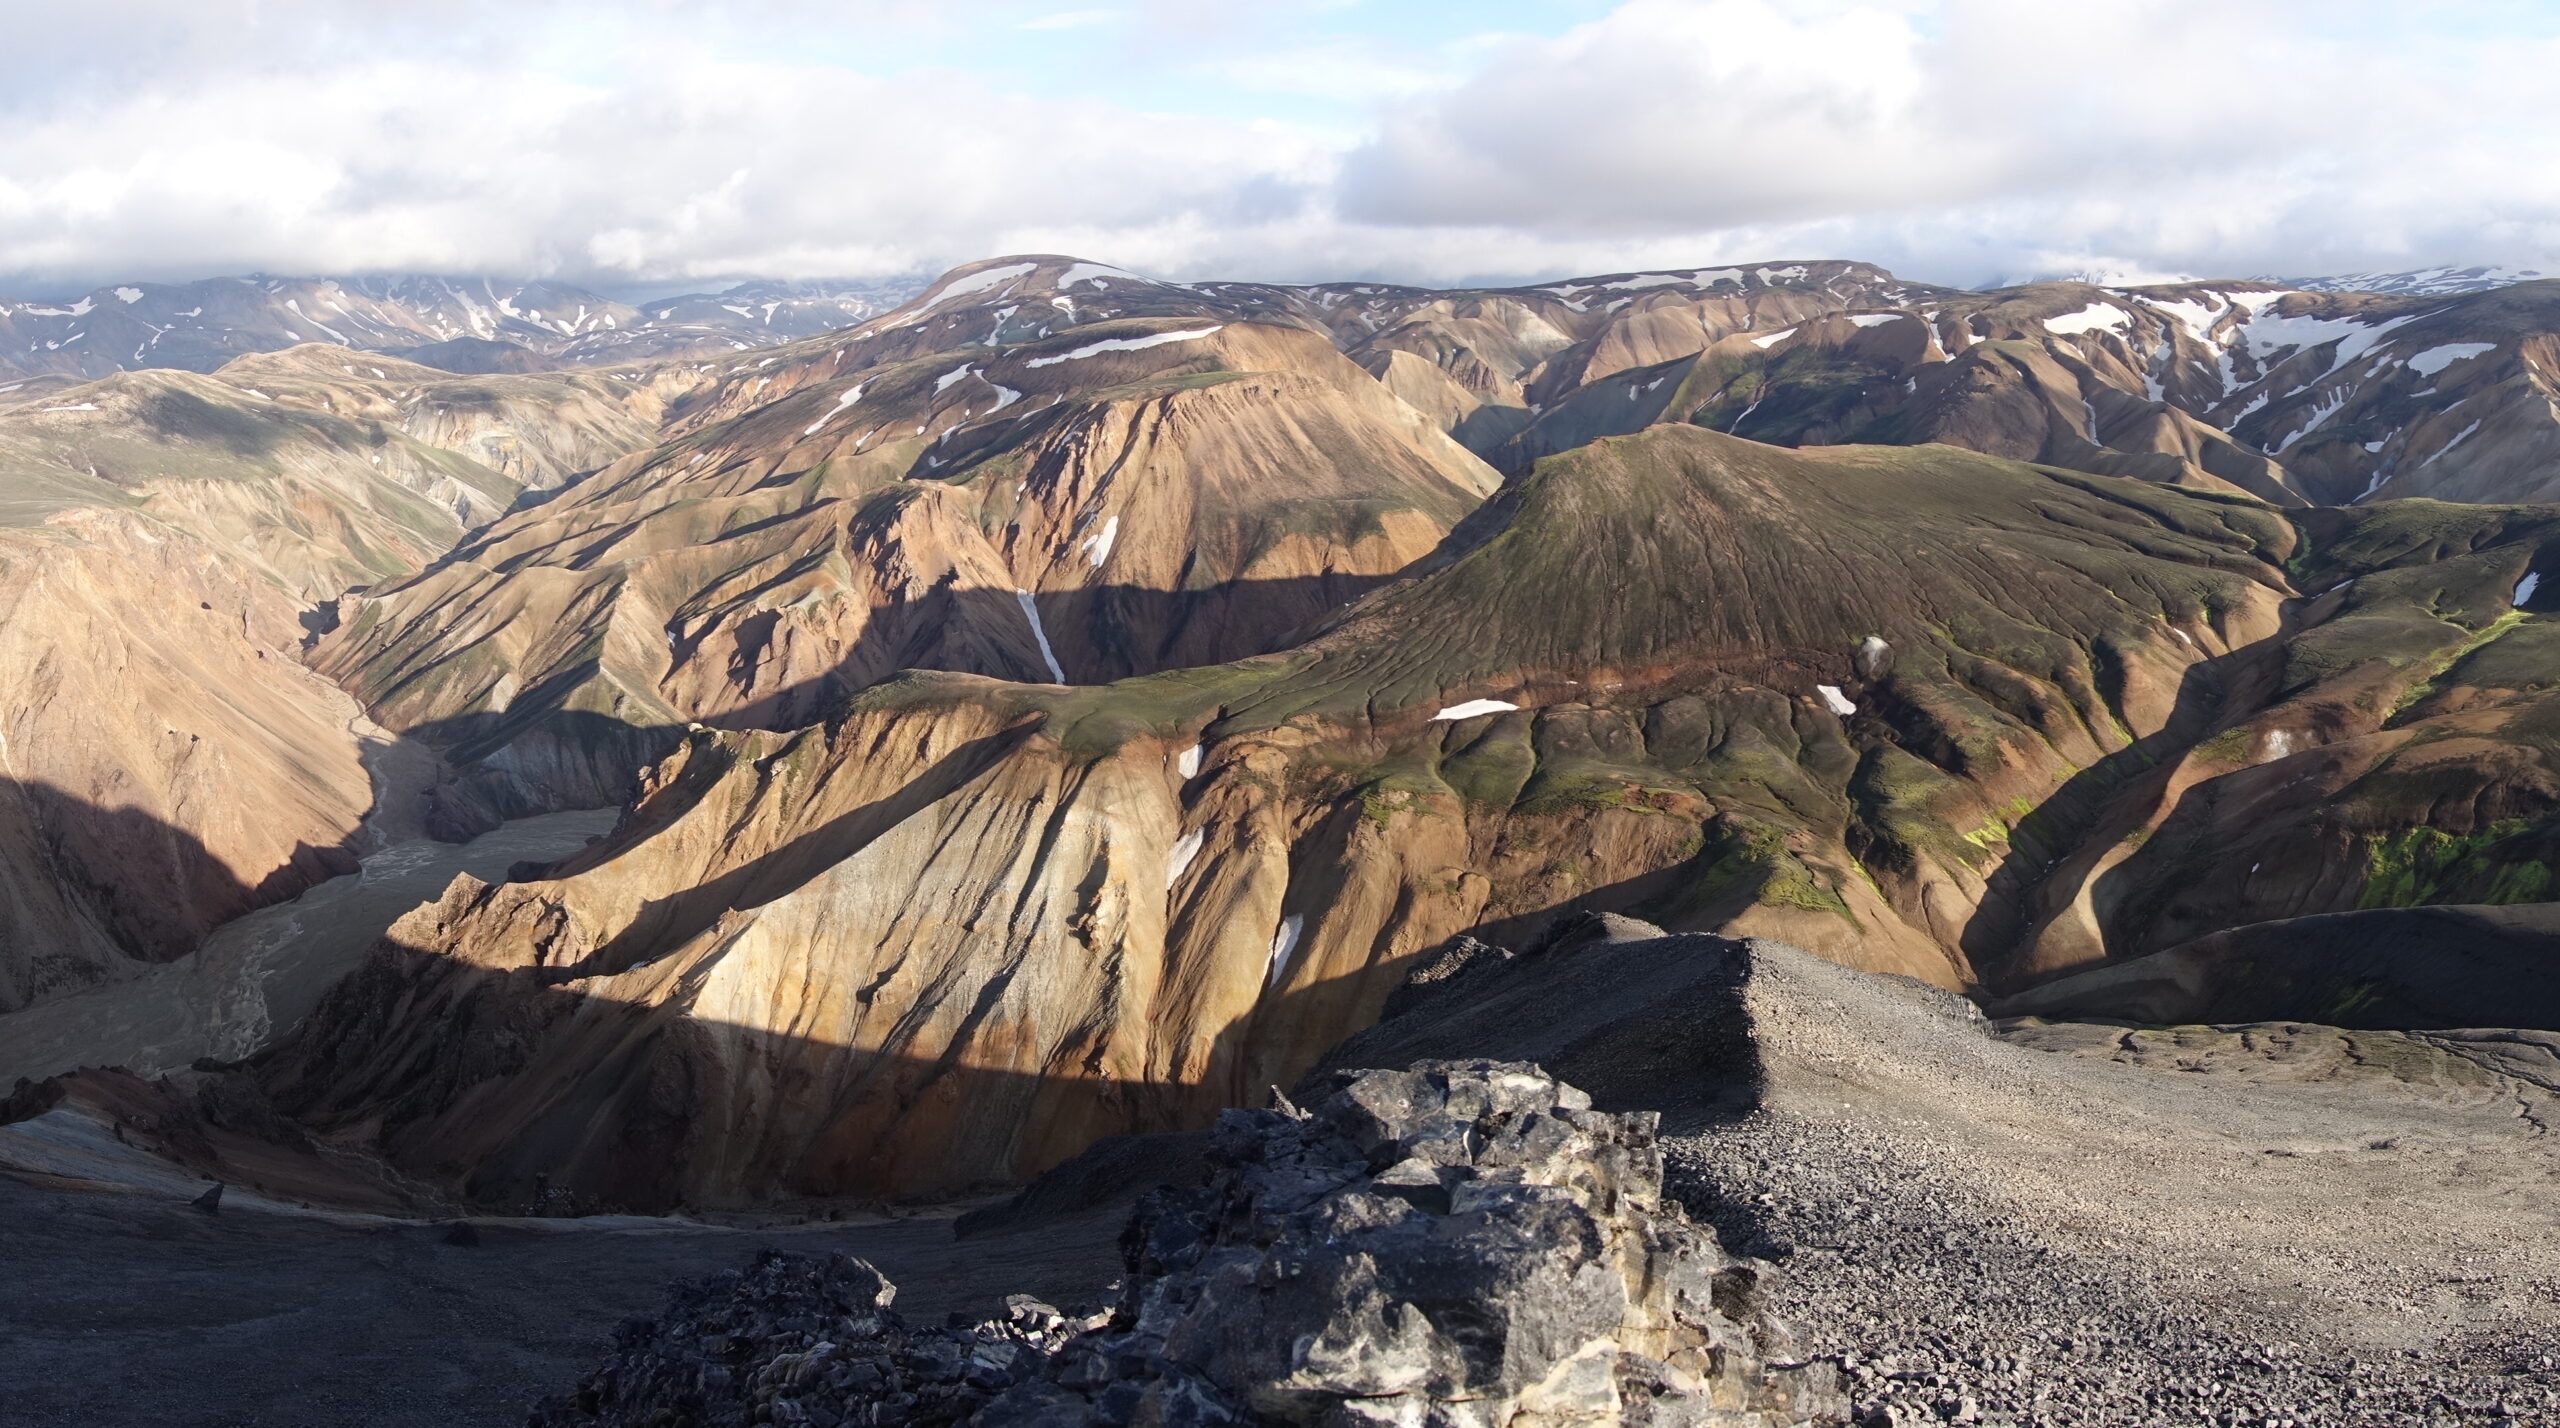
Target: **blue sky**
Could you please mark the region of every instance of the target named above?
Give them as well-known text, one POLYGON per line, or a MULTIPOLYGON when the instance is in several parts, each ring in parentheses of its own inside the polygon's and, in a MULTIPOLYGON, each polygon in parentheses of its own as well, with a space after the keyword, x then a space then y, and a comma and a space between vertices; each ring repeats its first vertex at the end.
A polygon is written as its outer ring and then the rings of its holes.
POLYGON ((1917 278, 1973 285, 2038 275, 2299 275, 2473 262, 2560 269, 2560 138, 2542 111, 2560 56, 2560 5, 2512 0, 1879 0, 727 0, 93 0, 0 0, 0 290, 47 293, 117 280, 241 271, 538 273, 620 290, 744 277, 889 276, 1012 251, 1069 251, 1169 276, 1494 281, 1780 258, 1863 257, 1917 278))

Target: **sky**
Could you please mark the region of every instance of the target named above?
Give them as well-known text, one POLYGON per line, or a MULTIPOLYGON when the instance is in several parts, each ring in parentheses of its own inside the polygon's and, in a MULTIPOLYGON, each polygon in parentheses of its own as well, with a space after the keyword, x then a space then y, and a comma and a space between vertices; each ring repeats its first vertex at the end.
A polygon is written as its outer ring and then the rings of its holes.
POLYGON ((2560 134, 2542 102, 2560 65, 2559 0, 1188 0, 0 0, 0 293, 48 297, 122 280, 274 273, 430 272, 551 277, 618 292, 741 278, 889 278, 1008 252, 1068 252, 1171 278, 1500 282, 1767 259, 1860 258, 1922 280, 1976 286, 2041 277, 2299 276, 2480 263, 2560 269, 2560 134))

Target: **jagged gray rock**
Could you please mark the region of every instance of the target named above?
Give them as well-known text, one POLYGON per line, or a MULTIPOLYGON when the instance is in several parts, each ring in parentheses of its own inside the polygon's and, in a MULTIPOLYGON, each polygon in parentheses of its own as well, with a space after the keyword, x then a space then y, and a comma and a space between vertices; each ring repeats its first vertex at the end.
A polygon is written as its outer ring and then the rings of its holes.
POLYGON ((1654 1115, 1597 1113, 1585 1095, 1529 1064, 1474 1061, 1331 1074, 1311 1110, 1229 1111, 1218 1124, 1208 1184, 1148 1196, 1123 1238, 1131 1272, 1115 1309, 1082 1321, 1018 1300, 1003 1318, 960 1329, 911 1330, 888 1309, 895 1290, 868 1265, 842 1257, 823 1263, 769 1253, 750 1274, 683 1287, 661 1320, 625 1326, 615 1358, 572 1395, 536 1410, 536 1428, 655 1423, 669 1410, 708 1428, 733 1423, 1055 1425, 1193 1424, 1397 1425, 1401 1428, 1560 1428, 1581 1423, 1765 1428, 1846 1420, 1830 1362, 1791 1362, 1790 1336, 1760 1308, 1767 1266, 1731 1257, 1664 1198, 1654 1115))

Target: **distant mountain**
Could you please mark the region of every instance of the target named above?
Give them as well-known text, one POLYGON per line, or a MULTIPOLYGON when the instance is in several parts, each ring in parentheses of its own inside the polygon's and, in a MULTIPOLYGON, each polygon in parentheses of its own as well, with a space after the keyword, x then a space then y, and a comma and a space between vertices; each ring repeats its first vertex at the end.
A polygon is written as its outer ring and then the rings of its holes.
POLYGON ((2453 267, 2441 266, 2401 272, 2356 274, 2283 280, 2285 286, 2308 291, 2329 292, 2360 292, 2393 295, 2434 296, 2473 293, 2560 275, 2546 270, 2492 266, 2453 267))
POLYGON ((633 305, 558 282, 386 274, 360 278, 223 277, 182 284, 134 283, 104 287, 71 302, 0 301, 0 374, 98 377, 125 370, 164 368, 208 372, 239 356, 317 342, 375 351, 458 372, 498 372, 698 357, 787 342, 852 324, 906 298, 920 284, 899 280, 865 283, 744 283, 720 293, 684 295, 633 305))

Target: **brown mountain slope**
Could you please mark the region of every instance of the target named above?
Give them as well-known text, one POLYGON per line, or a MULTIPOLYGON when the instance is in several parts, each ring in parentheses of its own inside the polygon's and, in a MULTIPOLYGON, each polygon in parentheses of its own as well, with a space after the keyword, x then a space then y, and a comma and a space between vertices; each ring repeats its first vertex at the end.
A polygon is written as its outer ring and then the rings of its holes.
POLYGON ((1846 959, 1956 984, 1974 976, 1965 937, 2012 845, 2014 808, 2070 827, 2150 745, 2205 728, 2212 663, 2278 632, 2295 532, 2261 505, 2018 466, 1943 448, 1789 452, 1690 428, 1666 428, 1557 457, 1481 515, 1468 550, 1369 598, 1297 650, 1073 690, 921 674, 867 692, 825 723, 791 732, 694 732, 617 833, 544 882, 457 886, 411 919, 262 1072, 287 1104, 330 1130, 373 1135, 406 1164, 504 1201, 541 1175, 610 1204, 741 1203, 776 1194, 927 1193, 1030 1174, 1104 1131, 1184 1124, 1297 1072, 1376 1009, 1414 961, 1463 931, 1520 940, 1575 906, 1641 907, 1680 926, 1796 933, 1846 959))
POLYGON ((343 604, 344 626, 321 643, 315 659, 392 727, 417 731, 492 770, 489 797, 503 806, 620 801, 634 763, 627 740, 594 738, 596 727, 669 731, 687 722, 788 728, 901 667, 939 667, 1080 684, 1255 654, 1424 555, 1494 487, 1493 473, 1313 335, 1281 326, 1161 321, 1080 327, 1020 348, 945 353, 799 391, 599 474, 551 502, 495 524, 426 573, 343 604))
MULTIPOLYGON (((298 662, 309 608, 348 587, 415 571, 461 536, 464 517, 503 511, 520 489, 508 476, 407 434, 365 383, 338 392, 272 367, 248 375, 276 390, 170 371, 120 375, 0 412, 0 871, 0 1010, 188 952, 211 926, 353 867, 351 847, 377 794, 360 757, 366 737, 360 707, 298 662)), ((493 418, 546 426, 558 406, 493 418)))

